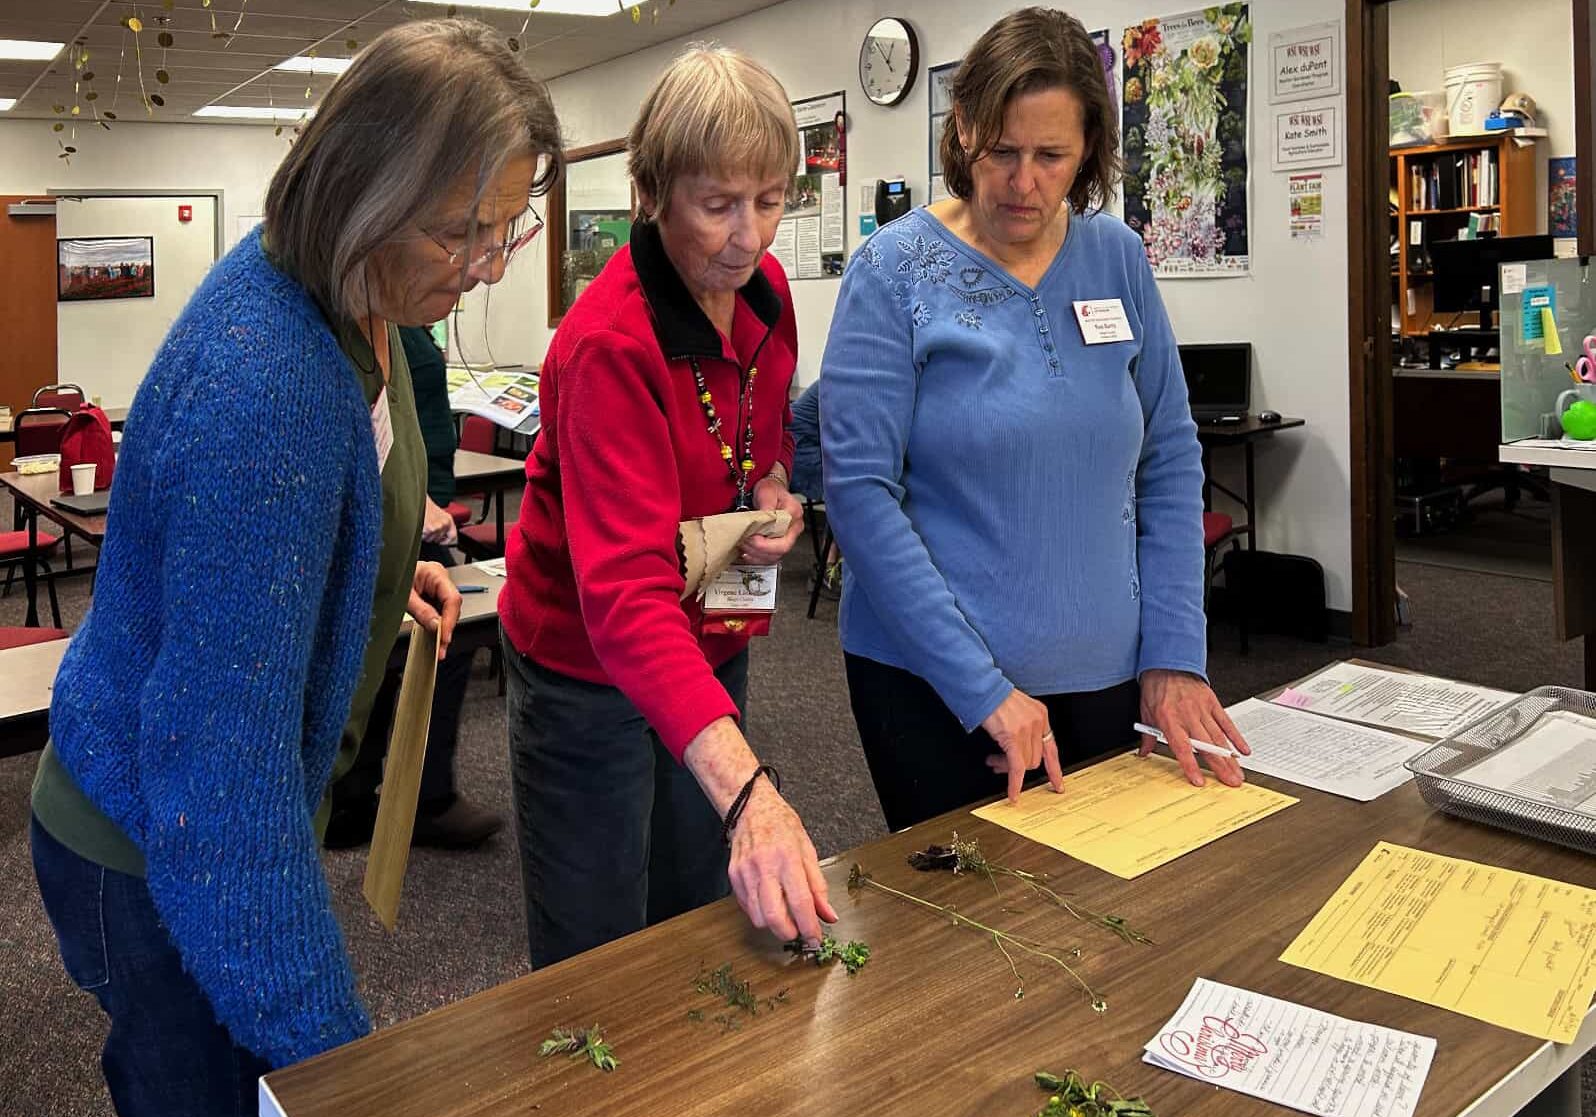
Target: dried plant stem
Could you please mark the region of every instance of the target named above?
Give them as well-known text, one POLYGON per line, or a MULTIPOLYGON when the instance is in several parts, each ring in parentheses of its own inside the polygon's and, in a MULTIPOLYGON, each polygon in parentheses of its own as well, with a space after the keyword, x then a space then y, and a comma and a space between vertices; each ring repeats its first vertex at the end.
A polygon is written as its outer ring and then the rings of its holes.
MULTIPOLYGON (((982 932, 998 945, 1013 967, 1013 960, 1006 948, 1011 946, 1037 957, 1053 963, 1069 974, 1089 997, 1094 1010, 1100 1012, 1106 1011, 1107 1003, 1081 976, 1076 969, 1054 952, 1058 948, 993 927, 965 915, 951 907, 940 905, 880 883, 865 873, 861 867, 856 866, 849 883, 869 887, 950 918, 954 924, 982 932)), ((1078 957, 1078 950, 1071 953, 1078 957)))

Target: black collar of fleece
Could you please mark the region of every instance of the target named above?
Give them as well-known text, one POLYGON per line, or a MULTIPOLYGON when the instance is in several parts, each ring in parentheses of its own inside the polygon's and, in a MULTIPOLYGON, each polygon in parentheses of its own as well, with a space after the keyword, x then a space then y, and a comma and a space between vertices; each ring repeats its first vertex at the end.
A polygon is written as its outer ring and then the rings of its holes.
MULTIPOLYGON (((697 357, 719 359, 724 355, 721 335, 692 296, 665 252, 657 225, 650 221, 638 221, 631 226, 630 243, 632 262, 651 313, 653 327, 665 357, 669 360, 697 357)), ((737 293, 769 330, 777 325, 782 309, 780 300, 762 269, 756 268, 750 280, 737 293)))

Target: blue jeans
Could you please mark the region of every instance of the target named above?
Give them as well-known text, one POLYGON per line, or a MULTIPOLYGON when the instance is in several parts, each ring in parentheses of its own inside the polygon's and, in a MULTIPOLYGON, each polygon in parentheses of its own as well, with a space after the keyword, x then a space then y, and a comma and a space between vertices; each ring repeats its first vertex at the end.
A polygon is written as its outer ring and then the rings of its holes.
POLYGON ((34 868, 45 909, 56 934, 66 972, 79 987, 94 995, 112 1023, 100 1058, 105 1079, 119 1117, 244 1117, 258 1113, 258 1079, 272 1069, 269 1064, 234 1043, 195 981, 189 976, 156 911, 144 880, 105 868, 70 851, 33 819, 30 833, 34 868))
MULTIPOLYGON (((729 895, 728 850, 720 838, 720 819, 690 772, 671 756, 639 711, 617 688, 581 681, 542 667, 520 654, 504 639, 513 792, 532 966, 543 967, 729 895)), ((747 655, 744 651, 715 671, 741 712, 746 710, 747 655)))

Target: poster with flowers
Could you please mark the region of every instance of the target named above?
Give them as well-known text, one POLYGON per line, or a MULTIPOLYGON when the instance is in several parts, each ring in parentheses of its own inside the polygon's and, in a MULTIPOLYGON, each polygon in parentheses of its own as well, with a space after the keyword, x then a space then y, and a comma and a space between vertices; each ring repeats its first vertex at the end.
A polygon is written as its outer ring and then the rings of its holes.
POLYGON ((1248 153, 1249 46, 1253 32, 1247 3, 1232 3, 1187 14, 1151 19, 1125 29, 1122 41, 1125 221, 1140 235, 1155 274, 1162 278, 1215 277, 1246 274, 1249 266, 1248 153))
POLYGON ((1576 183, 1575 157, 1548 159, 1549 232, 1555 238, 1573 238, 1578 236, 1575 199, 1576 183))
POLYGON ((1097 49, 1100 61, 1102 65, 1111 103, 1117 118, 1119 105, 1117 63, 1111 30, 1091 31, 1090 36, 1097 49))

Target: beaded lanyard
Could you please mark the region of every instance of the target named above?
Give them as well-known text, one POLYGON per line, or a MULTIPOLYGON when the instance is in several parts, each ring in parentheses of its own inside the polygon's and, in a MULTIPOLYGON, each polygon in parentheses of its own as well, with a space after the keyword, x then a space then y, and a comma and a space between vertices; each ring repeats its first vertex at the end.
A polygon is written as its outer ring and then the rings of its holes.
POLYGON ((746 424, 743 429, 743 455, 739 464, 732 447, 722 435, 722 421, 715 408, 697 358, 691 358, 690 363, 694 376, 699 400, 706 418, 708 430, 718 444, 721 457, 727 465, 730 476, 737 490, 736 511, 746 511, 752 507, 750 478, 755 466, 753 455, 754 428, 753 419, 753 391, 758 368, 751 365, 741 383, 738 401, 738 419, 746 424))

